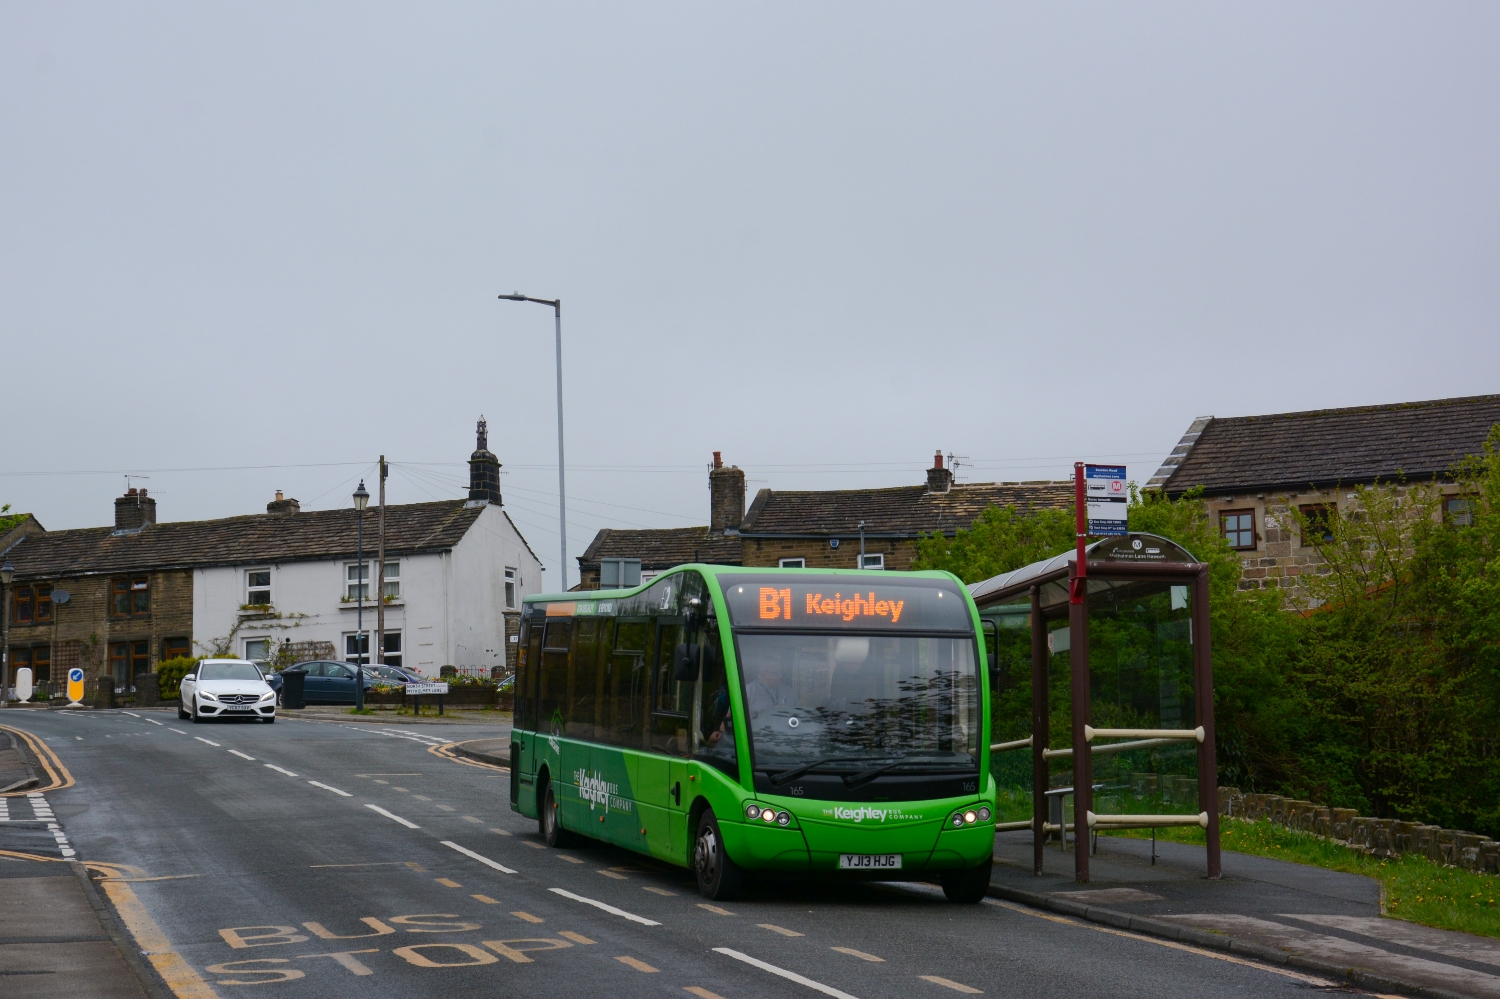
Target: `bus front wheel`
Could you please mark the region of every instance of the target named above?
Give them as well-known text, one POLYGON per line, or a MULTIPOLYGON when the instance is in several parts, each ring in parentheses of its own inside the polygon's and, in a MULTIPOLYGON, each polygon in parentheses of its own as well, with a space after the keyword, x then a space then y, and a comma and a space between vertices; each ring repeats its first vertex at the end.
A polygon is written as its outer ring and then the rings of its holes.
POLYGON ((991 880, 992 862, 988 860, 980 867, 963 870, 945 871, 940 876, 940 882, 946 897, 951 903, 972 904, 980 902, 986 895, 991 880))
POLYGON ((732 900, 738 897, 743 886, 744 872, 726 853, 718 822, 711 809, 706 809, 699 818, 694 850, 694 868, 700 893, 709 900, 732 900))

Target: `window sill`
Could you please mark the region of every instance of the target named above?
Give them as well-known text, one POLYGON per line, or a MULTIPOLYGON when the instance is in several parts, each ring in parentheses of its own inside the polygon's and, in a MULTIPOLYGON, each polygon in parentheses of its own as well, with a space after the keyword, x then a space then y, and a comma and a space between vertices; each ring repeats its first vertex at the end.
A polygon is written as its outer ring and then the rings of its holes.
MULTIPOLYGON (((361 605, 357 601, 341 602, 340 609, 344 611, 357 611, 361 605)), ((404 607, 404 599, 400 598, 382 602, 386 608, 400 607, 404 607)), ((367 601, 362 605, 366 611, 374 611, 378 605, 376 601, 367 601)))
POLYGON ((274 605, 256 605, 249 607, 241 607, 236 611, 240 620, 247 620, 261 618, 272 618, 276 616, 274 605))

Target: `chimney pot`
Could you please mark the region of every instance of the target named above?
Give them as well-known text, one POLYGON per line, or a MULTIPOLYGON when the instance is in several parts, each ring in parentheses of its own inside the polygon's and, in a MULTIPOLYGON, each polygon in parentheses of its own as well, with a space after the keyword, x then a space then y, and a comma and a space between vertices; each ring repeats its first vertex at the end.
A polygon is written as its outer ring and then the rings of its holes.
POLYGON ((275 501, 282 501, 284 497, 283 496, 283 491, 279 489, 275 491, 275 501))
POLYGON ((713 454, 713 468, 718 469, 722 467, 721 452, 715 451, 713 454))
POLYGON ((953 474, 951 470, 945 468, 942 452, 938 451, 935 456, 933 467, 927 471, 927 482, 929 494, 948 493, 953 483, 953 474))
POLYGON ((944 458, 940 449, 935 455, 933 468, 938 469, 942 469, 944 466, 944 458))
POLYGON ((133 496, 137 495, 138 491, 136 487, 129 487, 126 494, 128 496, 133 496))

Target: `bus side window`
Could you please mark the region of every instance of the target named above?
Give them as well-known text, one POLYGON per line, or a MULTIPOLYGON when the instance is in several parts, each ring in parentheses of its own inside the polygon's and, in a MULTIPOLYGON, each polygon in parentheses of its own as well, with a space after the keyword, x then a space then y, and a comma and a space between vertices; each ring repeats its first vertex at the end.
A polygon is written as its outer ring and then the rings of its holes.
POLYGON ((687 681, 678 681, 673 674, 674 655, 678 645, 685 641, 684 628, 678 619, 661 619, 657 626, 653 672, 650 737, 650 748, 659 752, 686 756, 688 751, 690 715, 693 684, 687 681))
POLYGON ((536 701, 536 682, 540 664, 542 642, 543 620, 536 618, 523 619, 523 632, 520 640, 521 646, 518 653, 518 674, 516 685, 515 727, 522 730, 535 730, 537 726, 536 701))
POLYGON ((608 619, 577 618, 570 661, 567 708, 564 712, 566 736, 589 740, 596 738, 597 675, 598 671, 597 648, 601 625, 608 626, 608 619))
POLYGON ((604 740, 610 744, 631 748, 644 748, 644 719, 647 690, 647 652, 651 637, 651 622, 647 619, 619 621, 609 663, 608 692, 609 728, 604 740))
POLYGON ((704 636, 699 689, 700 698, 696 756, 701 760, 722 770, 738 780, 739 776, 734 729, 723 646, 717 620, 710 620, 704 636))
POLYGON ((566 721, 569 655, 574 622, 572 618, 548 618, 545 625, 538 682, 538 707, 537 730, 552 735, 563 735, 566 721))

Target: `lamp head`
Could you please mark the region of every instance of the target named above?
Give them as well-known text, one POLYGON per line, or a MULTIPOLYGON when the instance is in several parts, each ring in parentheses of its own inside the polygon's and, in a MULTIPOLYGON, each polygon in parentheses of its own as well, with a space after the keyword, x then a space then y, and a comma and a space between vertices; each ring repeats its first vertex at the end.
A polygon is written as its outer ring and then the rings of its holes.
POLYGON ((7 558, 3 565, 0 565, 0 582, 7 586, 12 582, 14 574, 14 568, 7 558))
POLYGON ((502 295, 498 297, 506 300, 525 301, 526 297, 517 291, 509 295, 502 295))
POLYGON ((362 479, 353 495, 354 503, 356 510, 362 512, 366 509, 370 496, 369 492, 366 489, 362 479))

